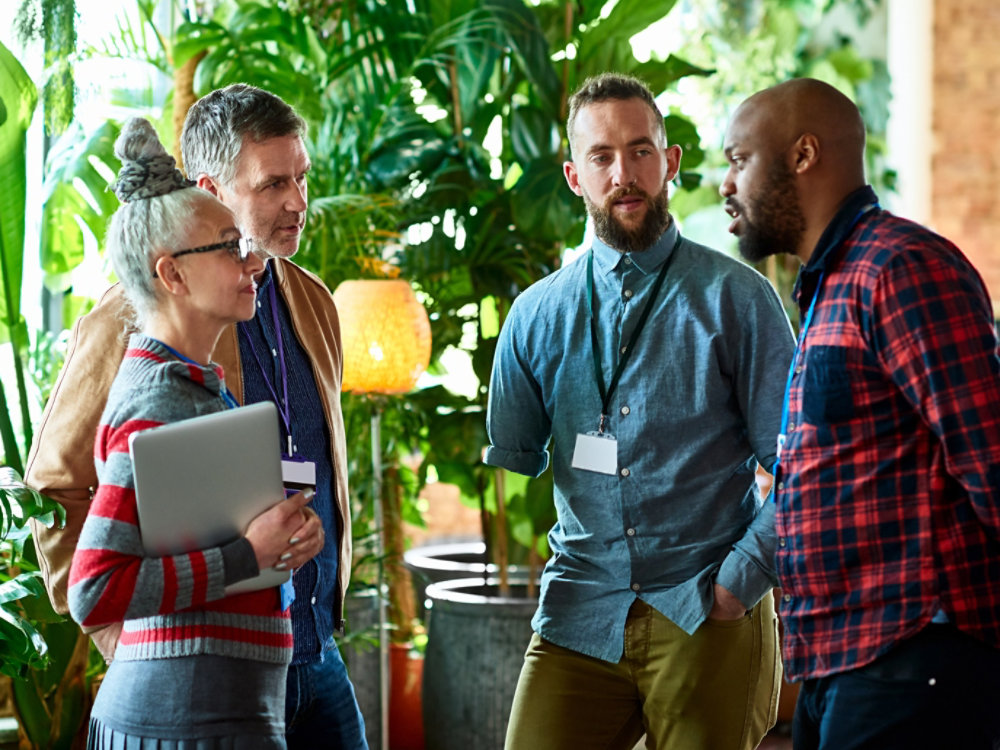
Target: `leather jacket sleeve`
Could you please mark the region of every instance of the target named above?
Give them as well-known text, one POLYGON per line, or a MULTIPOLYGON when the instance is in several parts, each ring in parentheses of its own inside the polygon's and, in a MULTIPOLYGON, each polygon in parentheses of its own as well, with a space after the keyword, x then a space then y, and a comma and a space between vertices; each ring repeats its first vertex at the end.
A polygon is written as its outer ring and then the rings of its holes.
POLYGON ((68 578, 73 555, 97 482, 94 458, 94 445, 97 427, 107 399, 107 395, 123 357, 129 331, 129 310, 120 286, 116 284, 106 292, 92 311, 78 320, 72 331, 64 365, 36 430, 25 473, 25 484, 61 503, 66 511, 66 527, 49 529, 33 520, 31 526, 41 568, 52 605, 59 614, 68 614, 67 592, 68 578))

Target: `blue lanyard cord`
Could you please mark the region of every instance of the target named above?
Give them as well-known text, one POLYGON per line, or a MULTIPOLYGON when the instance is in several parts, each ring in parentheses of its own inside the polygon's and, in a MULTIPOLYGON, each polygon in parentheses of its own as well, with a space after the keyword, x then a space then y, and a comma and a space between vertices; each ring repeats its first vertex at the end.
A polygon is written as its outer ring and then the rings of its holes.
MULTIPOLYGON (((780 431, 777 440, 777 459, 773 467, 773 471, 777 471, 780 461, 783 446, 786 440, 789 420, 790 394, 793 379, 804 350, 804 342, 809 328, 811 324, 825 275, 825 271, 820 273, 805 317, 800 327, 799 334, 787 377, 783 403, 780 431)), ((846 237, 864 216, 871 212, 880 208, 879 203, 867 204, 862 208, 851 223, 845 234, 846 237)), ((772 492, 771 498, 776 500, 776 492, 772 492)))
POLYGON ((665 278, 667 270, 681 242, 681 237, 678 231, 676 240, 659 273, 635 328, 623 352, 613 373, 611 382, 606 390, 599 355, 598 338, 598 327, 593 310, 593 249, 589 250, 588 257, 586 297, 591 329, 592 350, 596 383, 602 403, 598 433, 603 433, 608 407, 621 375, 631 355, 636 341, 648 318, 665 278))
MULTIPOLYGON (((178 359, 186 363, 202 368, 201 364, 183 354, 164 342, 149 336, 149 338, 156 342, 178 359)), ((236 408, 240 405, 228 390, 223 383, 220 393, 220 396, 228 408, 236 408)))
POLYGON ((277 342, 277 352, 279 360, 279 373, 281 382, 282 394, 280 399, 261 360, 254 344, 246 321, 242 321, 238 324, 239 330, 248 345, 262 375, 263 380, 277 407, 283 424, 285 428, 288 445, 288 456, 293 454, 293 443, 291 425, 290 405, 288 398, 288 384, 287 371, 283 348, 283 339, 279 320, 277 300, 275 289, 275 282, 273 278, 268 289, 270 306, 277 342))
POLYGON ((799 335, 793 355, 786 382, 780 431, 778 438, 779 448, 778 453, 780 461, 781 447, 786 437, 789 418, 789 403, 791 386, 798 362, 802 354, 804 341, 808 330, 811 324, 823 279, 824 273, 820 273, 817 284, 804 320, 800 327, 799 335))

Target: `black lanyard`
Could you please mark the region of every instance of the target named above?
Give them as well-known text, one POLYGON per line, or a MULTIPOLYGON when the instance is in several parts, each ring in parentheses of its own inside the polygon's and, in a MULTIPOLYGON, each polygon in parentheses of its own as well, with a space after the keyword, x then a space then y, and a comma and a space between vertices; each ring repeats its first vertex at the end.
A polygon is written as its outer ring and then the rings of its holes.
POLYGON ((609 403, 617 387, 621 375, 629 360, 636 341, 646 322, 663 283, 669 266, 681 242, 679 231, 676 240, 658 275, 636 326, 623 352, 613 373, 610 385, 606 389, 599 357, 598 330, 593 308, 593 249, 588 252, 587 281, 587 306, 590 319, 591 338, 595 377, 602 403, 599 428, 598 432, 603 433, 609 403))

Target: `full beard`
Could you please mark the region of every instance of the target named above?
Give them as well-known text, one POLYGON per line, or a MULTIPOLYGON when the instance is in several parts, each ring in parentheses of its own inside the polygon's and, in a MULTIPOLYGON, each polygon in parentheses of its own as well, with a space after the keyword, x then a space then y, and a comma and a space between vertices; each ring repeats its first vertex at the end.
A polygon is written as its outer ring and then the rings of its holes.
POLYGON ((743 231, 738 237, 738 251, 748 262, 756 263, 772 255, 783 253, 792 254, 796 253, 805 229, 805 221, 795 188, 794 177, 786 165, 778 162, 769 173, 765 184, 755 197, 749 199, 747 205, 755 218, 751 221, 743 206, 731 198, 726 202, 738 210, 744 225, 743 231))
POLYGON ((593 202, 585 192, 583 196, 589 214, 593 220, 595 233, 604 243, 622 253, 642 252, 652 246, 669 226, 670 222, 668 189, 666 180, 659 194, 652 196, 637 187, 620 188, 610 195, 601 206, 593 202), (641 223, 633 228, 624 227, 613 213, 613 203, 628 195, 637 195, 643 198, 647 209, 641 223))

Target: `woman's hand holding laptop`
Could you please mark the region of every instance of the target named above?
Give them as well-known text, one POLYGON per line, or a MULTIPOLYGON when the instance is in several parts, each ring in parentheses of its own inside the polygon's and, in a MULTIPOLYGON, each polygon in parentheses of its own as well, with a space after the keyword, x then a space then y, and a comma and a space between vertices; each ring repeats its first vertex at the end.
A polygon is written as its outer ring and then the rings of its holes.
POLYGON ((325 539, 320 519, 312 508, 307 507, 314 494, 313 488, 307 488, 278 503, 256 517, 249 525, 245 535, 254 550, 260 571, 272 567, 277 570, 296 569, 313 557, 322 549, 325 539))

